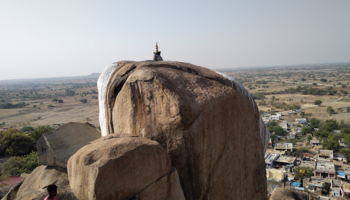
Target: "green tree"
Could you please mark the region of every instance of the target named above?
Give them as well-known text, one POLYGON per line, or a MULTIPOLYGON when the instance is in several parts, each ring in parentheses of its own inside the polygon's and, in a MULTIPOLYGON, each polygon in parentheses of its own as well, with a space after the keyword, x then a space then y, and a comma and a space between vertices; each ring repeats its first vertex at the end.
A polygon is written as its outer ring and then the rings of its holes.
POLYGON ((306 177, 311 177, 313 174, 313 172, 311 168, 307 167, 295 167, 295 171, 294 169, 295 174, 295 178, 301 181, 303 179, 306 177))
POLYGON ((55 129, 51 127, 46 125, 47 126, 39 126, 34 129, 30 135, 31 138, 32 136, 33 141, 36 143, 39 138, 43 135, 54 130, 55 129))
POLYGON ((83 98, 85 99, 81 99, 80 102, 83 103, 87 103, 87 99, 83 98))
POLYGON ((303 119, 305 116, 305 112, 301 112, 300 115, 303 119))
POLYGON ((330 106, 328 106, 326 111, 328 112, 326 113, 329 113, 330 116, 334 111, 334 109, 330 106))
POLYGON ((348 163, 350 160, 350 149, 348 148, 343 148, 345 149, 341 149, 340 152, 341 155, 344 156, 344 157, 348 163))
POLYGON ((23 133, 28 131, 32 131, 35 129, 33 127, 27 126, 22 128, 19 130, 22 134, 23 133))
POLYGON ((322 103, 322 101, 320 100, 316 100, 315 99, 314 104, 320 106, 322 103))
POLYGON ((60 100, 59 98, 58 103, 63 103, 64 102, 61 98, 60 100))
POLYGON ((302 127, 301 131, 302 133, 302 135, 306 135, 307 133, 311 133, 312 131, 313 130, 309 127, 302 127))
POLYGON ((282 135, 284 132, 283 128, 280 126, 278 125, 273 127, 273 132, 275 132, 275 134, 280 135, 282 135))
POLYGON ((4 152, 2 152, 2 154, 10 156, 20 156, 25 155, 29 153, 34 150, 35 150, 35 144, 31 138, 31 137, 21 133, 14 129, 10 129, 1 133, 0 134, 0 142, 4 147, 4 152))
POLYGON ((340 149, 340 145, 338 141, 338 138, 337 138, 332 135, 330 135, 328 139, 323 138, 322 140, 323 140, 322 144, 323 148, 331 150, 336 150, 340 149))
POLYGON ((348 113, 350 113, 350 107, 346 107, 347 114, 348 113))
POLYGON ((325 182, 324 184, 323 182, 322 192, 321 190, 322 194, 329 194, 330 190, 330 185, 331 187, 330 183, 325 182))
POLYGON ((310 142, 310 141, 312 138, 313 137, 309 135, 307 138, 308 141, 310 142))
POLYGON ((58 102, 58 100, 59 99, 55 98, 50 101, 54 102, 58 102))
POLYGON ((313 128, 318 128, 321 121, 315 118, 311 118, 313 119, 309 119, 311 120, 309 121, 311 130, 315 129, 313 128))
POLYGON ((18 176, 22 174, 23 173, 30 173, 38 166, 37 159, 37 153, 33 151, 31 153, 25 156, 21 157, 17 156, 18 157, 10 157, 7 161, 3 163, 2 167, 3 171, 3 174, 10 176, 18 176))

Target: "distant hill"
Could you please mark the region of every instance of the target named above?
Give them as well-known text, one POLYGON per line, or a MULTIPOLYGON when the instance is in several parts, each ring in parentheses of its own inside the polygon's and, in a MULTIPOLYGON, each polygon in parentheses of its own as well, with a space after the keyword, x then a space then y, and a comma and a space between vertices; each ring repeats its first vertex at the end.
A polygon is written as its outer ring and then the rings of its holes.
POLYGON ((90 77, 99 78, 99 75, 100 77, 101 73, 90 73, 92 74, 86 76, 90 77))
POLYGON ((0 80, 0 85, 22 84, 44 83, 61 82, 59 81, 67 82, 79 80, 95 81, 99 78, 100 74, 101 73, 91 73, 93 74, 82 76, 76 76, 58 77, 53 77, 41 78, 23 79, 18 79, 4 80, 0 80))

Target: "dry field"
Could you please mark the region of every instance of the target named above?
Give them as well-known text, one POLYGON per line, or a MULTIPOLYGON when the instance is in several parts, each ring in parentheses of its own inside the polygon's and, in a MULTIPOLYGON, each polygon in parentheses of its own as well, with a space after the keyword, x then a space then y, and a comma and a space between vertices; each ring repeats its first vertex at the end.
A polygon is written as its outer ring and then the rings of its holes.
POLYGON ((28 83, 11 83, 7 85, 4 83, 0 84, 0 100, 6 99, 4 100, 13 104, 24 102, 29 105, 27 105, 21 108, 0 109, 0 123, 5 122, 4 127, 11 127, 19 129, 25 126, 30 126, 35 127, 39 125, 49 125, 51 126, 69 122, 88 122, 96 126, 99 126, 98 115, 98 108, 97 89, 96 85, 97 77, 85 79, 80 78, 65 80, 55 79, 51 81, 47 80, 44 81, 40 80, 36 81, 34 80, 28 83), (34 94, 46 96, 37 99, 23 98, 20 96, 24 95, 29 96, 34 94), (77 95, 70 96, 66 95, 66 89, 74 90, 77 95), (62 99, 64 103, 53 102, 53 98, 62 99), (87 99, 87 103, 80 102, 81 99, 87 99))

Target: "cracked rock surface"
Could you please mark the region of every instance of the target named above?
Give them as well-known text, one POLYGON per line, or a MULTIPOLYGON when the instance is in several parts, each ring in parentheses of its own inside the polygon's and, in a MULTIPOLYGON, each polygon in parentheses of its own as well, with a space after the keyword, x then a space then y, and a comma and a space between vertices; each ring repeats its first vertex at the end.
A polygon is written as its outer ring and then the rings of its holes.
POLYGON ((68 176, 72 190, 78 199, 118 200, 127 199, 175 199, 180 200, 184 198, 176 170, 172 170, 170 158, 165 150, 161 147, 159 143, 145 138, 133 137, 128 134, 111 134, 92 142, 81 149, 70 158, 68 162, 68 176))
POLYGON ((118 62, 116 68, 110 76, 105 91, 105 99, 104 103, 107 134, 114 133, 125 133, 157 141, 169 154, 171 161, 168 165, 175 167, 179 175, 182 189, 187 200, 198 199, 267 199, 264 157, 266 133, 264 125, 260 120, 258 108, 248 92, 236 82, 228 79, 212 70, 186 63, 176 62, 162 62, 146 61, 142 62, 124 61, 118 62))

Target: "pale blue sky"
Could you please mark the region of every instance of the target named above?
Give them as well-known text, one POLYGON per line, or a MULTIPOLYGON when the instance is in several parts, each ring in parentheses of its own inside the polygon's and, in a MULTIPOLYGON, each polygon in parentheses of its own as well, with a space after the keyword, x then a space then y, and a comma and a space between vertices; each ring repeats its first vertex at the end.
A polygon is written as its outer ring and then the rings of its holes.
POLYGON ((350 62, 350 0, 297 0, 283 1, 279 0, 205 1, 154 1, 60 0, 0 0, 0 80, 30 78, 87 75, 94 72, 101 72, 106 65, 112 62, 122 60, 143 60, 152 59, 155 44, 157 40, 164 60, 184 61, 214 69, 245 67, 344 62, 350 62))

